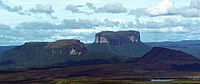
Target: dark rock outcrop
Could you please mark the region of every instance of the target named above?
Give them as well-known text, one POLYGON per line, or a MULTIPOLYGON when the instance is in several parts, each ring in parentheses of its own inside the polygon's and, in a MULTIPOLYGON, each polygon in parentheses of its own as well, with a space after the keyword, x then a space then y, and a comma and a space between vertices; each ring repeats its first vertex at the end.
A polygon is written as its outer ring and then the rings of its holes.
POLYGON ((146 69, 170 69, 173 67, 171 66, 178 65, 184 65, 189 64, 200 63, 200 60, 199 59, 194 57, 191 55, 181 51, 169 49, 158 47, 154 47, 151 51, 144 55, 137 63, 138 65, 142 66, 146 69))
POLYGON ((95 41, 94 43, 102 44, 117 45, 123 45, 133 43, 138 43, 142 42, 140 40, 140 33, 137 31, 120 31, 116 32, 110 31, 102 31, 104 32, 97 33, 95 37, 95 41))

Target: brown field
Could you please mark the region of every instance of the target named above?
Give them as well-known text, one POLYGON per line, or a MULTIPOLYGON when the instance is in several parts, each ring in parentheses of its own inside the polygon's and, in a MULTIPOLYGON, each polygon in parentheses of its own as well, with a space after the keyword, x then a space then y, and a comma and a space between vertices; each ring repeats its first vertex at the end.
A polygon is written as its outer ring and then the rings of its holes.
POLYGON ((171 83, 187 83, 189 82, 196 83, 200 82, 200 81, 196 80, 196 81, 191 80, 191 78, 200 78, 200 72, 182 71, 161 70, 144 70, 139 67, 136 67, 132 64, 105 64, 103 65, 83 66, 66 67, 58 68, 46 69, 36 70, 32 70, 21 72, 2 74, 0 74, 0 83, 20 83, 25 84, 30 83, 34 83, 38 84, 39 83, 43 84, 47 83, 60 84, 154 84, 159 83, 157 82, 150 82, 150 79, 155 78, 178 78, 181 80, 176 80, 171 82, 158 82, 160 83, 166 84, 171 83))

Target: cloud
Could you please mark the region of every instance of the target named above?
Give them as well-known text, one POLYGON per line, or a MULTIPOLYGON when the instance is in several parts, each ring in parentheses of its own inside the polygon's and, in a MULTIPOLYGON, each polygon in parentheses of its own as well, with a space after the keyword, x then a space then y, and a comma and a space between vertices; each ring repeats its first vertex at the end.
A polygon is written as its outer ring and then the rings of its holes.
POLYGON ((176 13, 176 14, 181 15, 185 17, 199 17, 200 15, 200 1, 198 0, 191 0, 191 1, 190 5, 185 7, 175 9, 177 10, 176 13))
POLYGON ((76 6, 71 4, 69 5, 65 8, 65 9, 72 12, 73 13, 88 13, 84 11, 80 11, 79 8, 84 6, 80 5, 76 6))
POLYGON ((120 22, 116 21, 113 21, 106 19, 103 21, 103 25, 106 27, 117 27, 121 26, 120 22))
POLYGON ((81 19, 76 20, 74 19, 67 19, 63 20, 61 24, 57 25, 61 28, 70 28, 74 29, 85 28, 92 28, 96 27, 101 26, 102 23, 98 20, 94 19, 95 20, 81 19))
POLYGON ((174 4, 172 0, 162 0, 158 5, 158 6, 153 7, 149 7, 143 8, 133 9, 133 10, 129 12, 129 14, 136 15, 154 16, 162 16, 175 15, 179 15, 181 16, 190 18, 191 17, 200 17, 200 1, 198 0, 191 0, 191 2, 189 6, 187 6, 176 8, 175 9, 174 4))
POLYGON ((57 24, 46 22, 27 22, 21 23, 16 26, 15 27, 15 28, 20 29, 26 29, 30 30, 30 29, 32 30, 45 29, 62 30, 65 29, 89 29, 94 28, 100 26, 101 26, 104 24, 100 21, 95 19, 91 20, 87 19, 77 19, 79 20, 73 19, 64 19, 64 20, 60 22, 62 23, 57 24))
POLYGON ((189 7, 194 8, 200 9, 200 4, 199 0, 191 0, 191 3, 189 7))
POLYGON ((169 15, 173 15, 175 10, 174 8, 173 1, 171 0, 162 0, 157 6, 151 7, 141 8, 135 9, 129 12, 129 14, 137 15, 141 15, 154 16, 169 15))
POLYGON ((0 0, 0 9, 2 9, 6 10, 10 12, 15 12, 21 15, 22 13, 23 15, 22 11, 22 7, 20 6, 16 6, 12 7, 3 2, 3 0, 0 0))
POLYGON ((190 8, 184 7, 186 8, 179 8, 179 10, 177 10, 176 14, 179 15, 181 15, 185 17, 199 17, 200 15, 200 10, 195 8, 190 8))
POLYGON ((172 0, 162 0, 164 1, 160 2, 158 6, 154 7, 149 7, 145 9, 147 10, 145 10, 148 14, 153 16, 160 15, 165 15, 170 14, 173 9, 174 9, 172 0))
MULTIPOLYGON (((28 26, 35 24, 37 23, 26 23, 30 25, 26 25, 27 27, 26 29, 25 26, 17 26, 12 28, 8 27, 9 26, 3 27, 6 25, 0 26, 1 29, 0 30, 1 31, 0 36, 0 43, 2 45, 20 45, 26 42, 31 42, 35 41, 39 42, 46 41, 53 41, 63 39, 79 39, 85 42, 92 41, 94 40, 90 38, 93 38, 95 33, 95 29, 66 29, 68 28, 63 29, 47 28, 46 27, 42 28, 41 28, 42 26, 38 28, 28 28, 28 26), (20 28, 21 27, 23 28, 20 28)), ((25 23, 24 23, 20 25, 24 25, 25 23)), ((42 24, 41 22, 40 24, 42 24)), ((47 24, 46 26, 48 26, 47 24)))
POLYGON ((30 9, 30 12, 37 13, 43 13, 51 15, 54 11, 52 7, 52 5, 48 4, 44 5, 40 4, 37 4, 35 7, 35 8, 30 9))
POLYGON ((30 29, 32 30, 37 29, 35 30, 40 29, 56 29, 57 27, 57 25, 52 23, 46 22, 24 22, 19 24, 14 28, 21 29, 28 29, 29 30, 30 29))
POLYGON ((12 28, 8 25, 2 24, 0 24, 0 31, 5 30, 10 30, 12 28))
POLYGON ((73 13, 82 13, 86 14, 101 13, 125 13, 129 10, 120 3, 108 4, 107 4, 102 7, 97 8, 93 3, 90 3, 88 2, 84 5, 79 5, 75 6, 77 5, 71 5, 73 4, 68 5, 65 9, 72 12, 73 13), (87 10, 82 10, 79 8, 88 8, 92 10, 92 12, 87 10))
POLYGON ((145 21, 143 21, 139 18, 136 18, 139 20, 135 22, 137 23, 129 22, 128 22, 124 25, 126 25, 125 28, 146 28, 153 29, 168 28, 173 28, 182 26, 182 27, 190 29, 193 28, 199 28, 200 22, 199 22, 200 20, 194 20, 187 18, 189 19, 179 19, 171 17, 170 18, 166 18, 162 20, 158 21, 157 20, 157 19, 145 21))
POLYGON ((120 3, 113 3, 115 4, 110 4, 104 5, 104 6, 99 8, 96 10, 95 11, 95 12, 100 13, 126 13, 127 12, 127 8, 125 7, 120 3))
POLYGON ((95 6, 93 5, 95 4, 87 2, 86 5, 87 7, 91 9, 96 10, 98 8, 95 6))
POLYGON ((102 21, 95 19, 89 20, 91 19, 65 19, 60 22, 62 23, 57 24, 46 22, 25 22, 21 23, 16 26, 15 27, 15 28, 20 29, 26 29, 30 30, 30 29, 34 30, 43 29, 51 29, 56 30, 71 29, 92 29, 98 27, 115 27, 120 26, 120 23, 116 21, 113 21, 106 19, 102 21))
POLYGON ((154 29, 156 28, 142 28, 136 29, 144 33, 187 33, 188 31, 189 30, 181 26, 177 26, 179 27, 170 27, 160 28, 154 29))
MULTIPOLYGON (((144 22, 139 19, 141 18, 138 18, 138 20, 136 23, 132 21, 121 22, 119 21, 114 21, 107 19, 106 19, 102 21, 95 19, 92 20, 88 19, 65 19, 61 22, 58 24, 51 23, 47 22, 27 22, 21 23, 14 27, 17 29, 28 30, 42 30, 40 29, 49 30, 58 30, 75 29, 87 29, 104 28, 111 28, 118 29, 116 28, 127 29, 133 29, 131 28, 143 29, 145 28, 153 30, 160 30, 175 31, 175 30, 171 30, 177 28, 176 30, 181 32, 184 32, 181 30, 184 30, 186 28, 190 30, 193 28, 199 28, 200 22, 199 20, 195 20, 187 19, 180 20, 175 18, 168 18, 164 19, 161 21, 152 20, 144 22), (167 30, 168 28, 169 30, 167 30)), ((4 24, 3 29, 9 29, 9 27, 5 25, 4 24)))
MULTIPOLYGON (((199 27, 200 29, 200 20, 187 18, 183 19, 171 18, 166 18, 162 20, 157 21, 156 19, 146 21, 142 21, 142 18, 138 17, 138 21, 117 21, 106 19, 101 21, 96 19, 66 19, 57 24, 53 23, 45 22, 26 22, 18 24, 17 26, 11 27, 9 25, 1 24, 0 27, 0 39, 4 39, 0 41, 1 45, 8 45, 23 44, 24 42, 37 41, 53 41, 61 39, 78 39, 84 42, 93 42, 94 38, 94 36, 97 32, 104 31, 115 31, 132 30, 136 30, 141 32, 142 39, 145 41, 158 41, 175 40, 194 39, 198 39, 200 37, 199 33, 200 33, 199 27)), ((150 18, 152 17, 147 17, 150 18)))

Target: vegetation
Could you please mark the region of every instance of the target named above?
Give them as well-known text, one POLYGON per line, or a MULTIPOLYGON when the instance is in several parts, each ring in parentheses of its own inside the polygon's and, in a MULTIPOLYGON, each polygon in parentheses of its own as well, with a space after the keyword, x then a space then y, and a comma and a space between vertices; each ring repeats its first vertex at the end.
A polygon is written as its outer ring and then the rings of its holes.
POLYGON ((126 57, 118 55, 111 54, 95 53, 90 53, 90 52, 84 55, 76 56, 36 56, 32 57, 24 55, 24 56, 22 55, 18 57, 15 56, 7 58, 1 59, 0 64, 0 70, 25 70, 31 68, 43 68, 57 66, 70 66, 87 65, 104 64, 115 63, 132 62, 136 61, 137 60, 136 58, 126 57))
POLYGON ((6 51, 14 48, 16 46, 0 46, 0 54, 4 53, 6 51))
POLYGON ((200 49, 199 51, 200 47, 200 41, 198 40, 191 41, 193 40, 189 41, 185 41, 175 42, 156 42, 144 43, 150 46, 161 47, 163 47, 176 50, 180 50, 187 53, 192 55, 198 58, 200 58, 200 49))
POLYGON ((139 81, 125 80, 74 80, 60 79, 53 79, 55 80, 51 81, 51 83, 56 84, 199 84, 200 80, 195 80, 197 81, 193 80, 181 80, 175 81, 163 82, 159 82, 145 81, 139 81))
POLYGON ((136 58, 141 57, 145 54, 151 50, 151 47, 148 46, 142 43, 133 43, 125 45, 113 45, 101 44, 97 44, 93 43, 95 44, 86 45, 86 47, 89 51, 93 52, 104 53, 109 53, 118 55, 132 57, 136 58))

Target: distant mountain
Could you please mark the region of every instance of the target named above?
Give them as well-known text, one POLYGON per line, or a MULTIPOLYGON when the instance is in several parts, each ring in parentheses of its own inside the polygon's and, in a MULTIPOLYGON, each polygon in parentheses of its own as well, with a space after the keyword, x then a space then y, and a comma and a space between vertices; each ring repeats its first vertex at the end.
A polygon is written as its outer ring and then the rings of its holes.
POLYGON ((176 78, 180 77, 184 78, 188 76, 199 76, 200 66, 200 59, 195 58, 199 56, 200 41, 192 41, 170 42, 165 42, 147 43, 145 44, 140 41, 140 33, 137 31, 123 31, 115 32, 108 31, 104 32, 97 33, 94 43, 86 45, 78 40, 60 40, 53 42, 30 42, 25 44, 6 51, 0 56, 0 83, 13 83, 18 82, 27 84, 33 82, 42 82, 42 84, 45 82, 50 83, 57 81, 63 80, 67 81, 73 79, 84 80, 81 78, 89 79, 98 80, 104 80, 108 83, 107 79, 110 80, 131 80, 131 82, 134 80, 148 81, 153 78, 176 78), (17 72, 19 71, 25 71, 23 72, 17 72), (160 47, 153 47, 158 46, 160 47))
POLYGON ((86 49, 85 44, 81 42, 78 40, 57 40, 59 41, 51 42, 33 42, 25 43, 24 45, 18 46, 12 49, 7 51, 1 55, 0 56, 0 70, 14 69, 23 69, 21 70, 32 68, 40 68, 58 66, 68 66, 87 65, 101 64, 110 63, 131 62, 138 60, 136 58, 124 57, 120 55, 116 55, 107 53, 96 53, 90 52, 86 49))
POLYGON ((61 62, 66 59, 67 56, 82 56, 88 53, 88 52, 83 43, 82 43, 78 40, 58 40, 60 41, 50 42, 33 42, 25 43, 24 45, 18 46, 12 49, 7 51, 0 56, 0 65, 3 64, 4 64, 4 66, 0 66, 0 68, 2 67, 3 68, 7 67, 18 66, 23 68, 24 67, 39 67, 49 65, 54 63, 61 62), (63 59, 64 57, 65 59, 63 59), (9 60, 9 64, 8 62, 9 60))
MULTIPOLYGON (((94 43, 86 45, 78 40, 60 40, 53 42, 30 42, 23 44, 25 45, 18 46, 3 53, 0 57, 0 70, 20 70, 35 68, 42 68, 59 67, 66 66, 70 67, 71 66, 88 65, 111 64, 116 64, 121 63, 133 65, 143 69, 167 69, 165 70, 174 69, 179 69, 183 67, 181 66, 188 67, 184 65, 199 64, 199 60, 191 55, 180 51, 169 49, 157 47, 151 48, 153 47, 148 46, 140 41, 140 33, 137 31, 123 31, 115 32, 108 31, 104 32, 96 33, 96 37, 94 43)), ((183 45, 188 44, 192 44, 189 42, 183 42, 183 45)), ((149 45, 152 43, 146 43, 149 45)))
POLYGON ((45 67, 58 66, 68 66, 83 65, 87 65, 111 63, 121 63, 134 62, 143 55, 148 52, 151 48, 140 41, 140 35, 138 31, 128 31, 110 32, 106 31, 108 32, 101 32, 96 35, 96 39, 94 43, 92 44, 86 45, 78 40, 60 40, 53 42, 30 42, 23 44, 25 45, 18 46, 4 53, 0 56, 0 70, 3 69, 12 69, 37 68, 45 67))
MULTIPOLYGON (((173 67, 173 66, 192 64, 200 64, 200 60, 198 58, 194 57, 191 55, 181 51, 177 50, 168 49, 166 48, 154 47, 151 51, 146 54, 138 61, 135 63, 139 65, 139 66, 143 66, 146 69, 158 69, 169 70, 175 67, 173 67)), ((195 67, 190 67, 193 68, 197 68, 195 67)))
POLYGON ((121 31, 115 32, 109 31, 106 31, 98 33, 97 32, 94 43, 86 45, 86 47, 89 51, 97 53, 109 53, 119 55, 131 57, 140 57, 146 53, 151 49, 151 47, 146 45, 140 41, 140 33, 137 31, 121 31))
POLYGON ((11 51, 9 51, 3 54, 6 55, 12 55, 16 52, 15 56, 19 55, 20 56, 22 55, 18 54, 17 53, 24 53, 24 55, 29 56, 60 56, 77 55, 82 55, 87 53, 87 51, 84 45, 84 43, 82 43, 78 40, 57 40, 59 41, 51 42, 33 42, 25 43, 24 45, 16 47, 17 48, 12 49, 12 53, 11 51))
POLYGON ((0 54, 1 54, 7 51, 8 50, 15 48, 17 46, 0 46, 0 54))
POLYGON ((116 32, 110 31, 102 31, 104 32, 97 33, 95 36, 95 42, 93 43, 102 44, 117 45, 126 45, 132 43, 138 43, 142 42, 140 40, 140 33, 137 31, 120 31, 116 32))
POLYGON ((184 52, 188 53, 198 58, 200 58, 200 49, 199 51, 200 47, 200 40, 183 40, 185 41, 171 42, 148 42, 144 44, 154 47, 162 47, 176 50, 180 50, 184 52))

